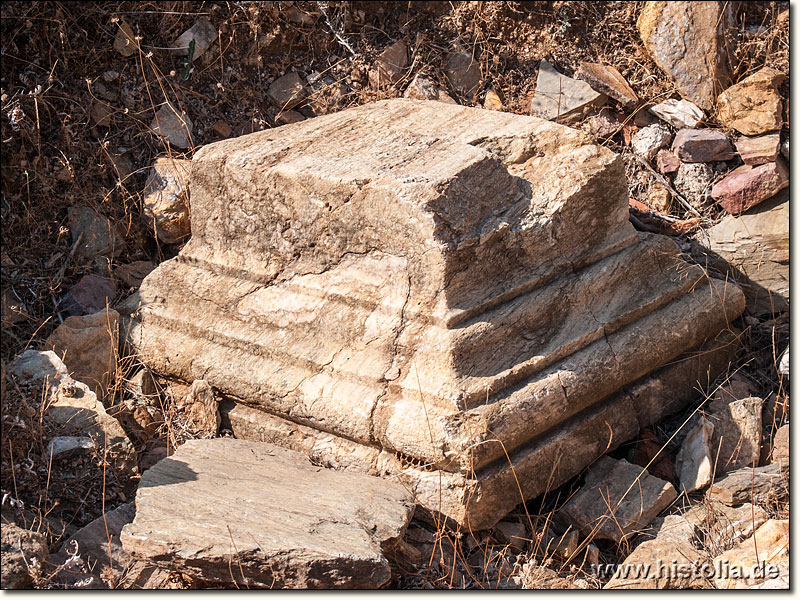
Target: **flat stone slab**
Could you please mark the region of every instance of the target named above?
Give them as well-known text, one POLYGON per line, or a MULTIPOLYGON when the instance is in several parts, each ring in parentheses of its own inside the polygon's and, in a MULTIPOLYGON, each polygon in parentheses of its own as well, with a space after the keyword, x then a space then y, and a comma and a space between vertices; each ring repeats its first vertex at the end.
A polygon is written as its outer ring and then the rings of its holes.
POLYGON ((561 510, 561 514, 574 524, 584 533, 595 533, 597 538, 610 539, 619 542, 631 534, 644 528, 677 497, 677 493, 672 484, 652 476, 645 470, 624 460, 617 460, 604 456, 590 468, 583 486, 561 510))
POLYGON ((629 219, 623 160, 582 132, 536 118, 436 102, 398 99, 374 103, 204 147, 193 158, 191 180, 192 237, 178 256, 150 273, 122 311, 134 317, 124 329, 141 360, 153 371, 188 382, 203 378, 218 394, 264 414, 272 431, 304 431, 303 435, 276 435, 279 443, 309 451, 303 439, 323 439, 332 462, 359 463, 364 471, 399 478, 414 488, 419 504, 478 529, 491 526, 522 501, 575 474, 610 449, 691 397, 692 389, 724 366, 714 352, 732 348, 730 337, 716 338, 744 309, 743 295, 733 284, 707 278, 700 267, 686 265, 672 239, 635 232, 629 219), (652 379, 656 373, 674 383, 669 394, 652 379), (632 390, 653 388, 659 393, 634 395, 632 390))
POLYGON ((585 109, 592 106, 601 106, 607 99, 605 95, 596 91, 586 82, 568 77, 560 73, 547 60, 542 60, 539 67, 534 95, 530 104, 530 114, 544 119, 559 119, 567 121, 580 117, 585 109))
POLYGON ((124 550, 132 556, 204 581, 247 587, 294 588, 378 588, 390 579, 390 567, 383 553, 402 538, 415 506, 411 494, 400 484, 357 473, 340 472, 313 465, 305 455, 273 445, 228 438, 189 441, 143 474, 136 496, 136 514, 133 522, 124 527, 120 537, 124 550))

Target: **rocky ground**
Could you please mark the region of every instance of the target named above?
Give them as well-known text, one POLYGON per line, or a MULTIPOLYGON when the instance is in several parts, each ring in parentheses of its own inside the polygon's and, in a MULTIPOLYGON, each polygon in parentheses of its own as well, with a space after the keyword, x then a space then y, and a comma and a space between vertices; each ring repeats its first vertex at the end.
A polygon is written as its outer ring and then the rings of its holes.
MULTIPOLYGON (((179 563, 147 564, 123 549, 122 527, 132 519, 132 501, 144 472, 190 440, 223 437, 213 391, 200 380, 190 387, 153 376, 118 347, 116 305, 131 293, 155 265, 176 255, 191 232, 185 162, 204 144, 390 97, 424 98, 554 119, 580 129, 623 156, 627 168, 631 220, 637 228, 674 237, 688 259, 739 282, 748 296, 747 312, 738 323, 743 348, 728 376, 703 392, 688 410, 640 434, 570 483, 518 508, 490 531, 458 532, 417 519, 373 543, 386 548, 388 587, 764 587, 788 581, 788 354, 788 218, 789 88, 788 2, 746 2, 728 15, 718 2, 686 22, 664 11, 642 2, 443 2, 85 3, 6 3, 2 6, 2 346, 2 503, 3 587, 227 587, 224 574, 209 582, 179 563), (750 565, 755 544, 779 571, 775 579, 690 576, 628 577, 602 566, 692 560, 704 564, 750 565), (676 56, 659 23, 676 18, 685 28, 686 56, 676 56), (632 507, 627 492, 635 480, 647 505, 632 507), (597 481, 612 482, 613 498, 600 498, 597 481)), ((247 585, 244 570, 230 581, 247 585)))

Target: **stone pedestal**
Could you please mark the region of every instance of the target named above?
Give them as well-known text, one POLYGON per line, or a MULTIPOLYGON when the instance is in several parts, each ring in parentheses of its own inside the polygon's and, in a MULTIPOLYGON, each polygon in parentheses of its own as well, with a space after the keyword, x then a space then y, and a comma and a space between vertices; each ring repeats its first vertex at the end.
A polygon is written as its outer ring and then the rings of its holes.
POLYGON ((622 159, 576 130, 535 118, 427 101, 389 100, 206 146, 193 158, 191 180, 192 237, 179 256, 158 266, 128 303, 130 342, 145 363, 155 371, 187 381, 202 377, 236 405, 228 414, 236 436, 267 440, 315 455, 321 461, 399 479, 413 488, 420 504, 476 529, 491 525, 521 501, 560 484, 613 447, 690 399, 693 389, 724 368, 735 345, 725 331, 745 306, 741 291, 684 262, 672 239, 636 232, 628 221, 627 189, 622 159))

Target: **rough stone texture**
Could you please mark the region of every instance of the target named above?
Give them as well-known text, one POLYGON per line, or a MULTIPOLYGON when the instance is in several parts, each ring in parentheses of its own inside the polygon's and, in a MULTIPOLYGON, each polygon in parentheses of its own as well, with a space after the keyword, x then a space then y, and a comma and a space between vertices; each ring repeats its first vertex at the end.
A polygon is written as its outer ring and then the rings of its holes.
POLYGON ((160 156, 153 164, 145 186, 143 202, 148 226, 155 231, 161 241, 168 244, 179 243, 191 234, 191 222, 189 208, 189 172, 191 161, 160 156))
POLYGON ((672 152, 678 156, 683 162, 698 163, 703 163, 729 160, 735 157, 736 153, 727 137, 720 131, 708 129, 682 129, 676 135, 672 147, 672 152))
POLYGON ((119 256, 125 247, 124 241, 117 233, 110 220, 100 215, 88 207, 78 207, 69 209, 69 226, 73 244, 77 242, 76 257, 92 259, 97 256, 119 256))
POLYGON ((713 580, 716 589, 745 589, 768 579, 788 578, 789 558, 789 520, 780 520, 770 519, 756 531, 752 537, 741 542, 736 546, 718 556, 714 561, 717 576, 713 580))
POLYGON ((194 25, 185 31, 173 42, 172 46, 175 54, 186 56, 189 52, 191 42, 194 41, 194 46, 192 56, 192 60, 196 60, 217 40, 218 34, 216 27, 206 18, 204 17, 199 19, 194 25))
POLYGON ((702 110, 693 103, 686 100, 669 99, 648 108, 651 112, 677 129, 692 128, 696 127, 704 118, 704 114, 702 110))
POLYGON ((220 437, 213 440, 190 440, 143 474, 136 496, 136 516, 132 523, 123 528, 121 538, 124 550, 136 558, 207 581, 256 587, 293 588, 378 588, 390 579, 390 567, 383 554, 401 539, 414 509, 411 495, 399 484, 355 473, 339 472, 315 466, 302 454, 272 445, 220 437))
POLYGON ((93 439, 87 436, 75 437, 77 436, 56 436, 50 440, 45 451, 45 455, 49 461, 50 458, 64 457, 92 450, 96 447, 93 439))
POLYGON ((575 75, 577 79, 586 81, 592 89, 617 101, 625 108, 632 108, 638 101, 638 97, 619 71, 614 66, 585 62, 581 62, 575 75))
POLYGON ((113 301, 116 294, 116 287, 111 279, 90 273, 84 276, 74 285, 70 289, 61 302, 60 308, 68 314, 75 316, 90 314, 105 310, 113 301))
POLYGON ((48 554, 48 548, 45 535, 21 528, 11 523, 3 522, 1 530, 0 551, 0 588, 5 589, 33 589, 34 577, 41 573, 42 564, 48 554))
POLYGON ((724 477, 715 481, 706 493, 708 498, 730 506, 737 506, 746 502, 764 504, 772 500, 781 499, 788 491, 788 474, 786 465, 780 464, 772 464, 761 467, 746 467, 730 473, 724 477))
POLYGON ((723 369, 735 347, 729 334, 717 335, 743 309, 743 297, 729 284, 705 278, 701 269, 684 264, 672 239, 637 233, 629 223, 623 161, 610 151, 591 145, 585 134, 538 119, 476 108, 401 99, 376 103, 205 147, 195 155, 192 170, 193 236, 177 258, 160 264, 123 308, 133 315, 129 339, 145 364, 158 373, 187 381, 202 378, 227 398, 249 405, 260 418, 238 419, 237 426, 308 453, 324 449, 330 460, 358 465, 361 470, 396 477, 414 488, 421 504, 477 529, 491 526, 520 502, 515 474, 527 499, 574 475, 598 457, 691 399, 692 389, 723 369))
POLYGON ((618 120, 616 114, 609 107, 604 107, 596 114, 590 116, 581 124, 581 128, 595 138, 607 138, 613 136, 622 126, 618 120))
POLYGON ((713 424, 712 445, 717 475, 743 467, 757 466, 760 454, 763 399, 755 397, 750 397, 730 402, 716 400, 711 402, 708 417, 713 424))
POLYGON ((629 589, 683 589, 697 584, 700 579, 697 575, 690 572, 684 573, 668 568, 673 564, 688 565, 702 558, 701 554, 693 544, 694 526, 682 517, 675 515, 666 516, 656 530, 656 537, 641 543, 628 555, 609 582, 605 584, 604 589, 624 590, 629 589), (640 566, 649 565, 650 572, 646 575, 636 568, 640 566))
POLYGON ((297 72, 290 72, 272 82, 267 91, 267 95, 274 105, 283 110, 288 110, 293 108, 302 102, 307 97, 307 90, 300 76, 297 72))
POLYGON ((709 230, 702 232, 696 242, 695 247, 705 263, 724 274, 728 274, 743 288, 749 309, 754 314, 771 313, 789 309, 789 216, 789 189, 785 189, 773 198, 738 216, 728 216, 709 230))
POLYGON ((12 360, 8 365, 8 374, 13 376, 21 382, 37 384, 44 383, 44 394, 52 388, 59 385, 62 381, 70 379, 66 367, 59 357, 53 351, 45 351, 27 350, 12 360))
POLYGON ((669 150, 665 149, 660 149, 656 155, 656 165, 659 171, 663 174, 665 174, 677 172, 681 165, 680 159, 673 153, 669 150))
POLYGON ((617 460, 604 456, 591 467, 581 488, 560 511, 561 515, 573 523, 586 535, 594 531, 597 539, 610 539, 618 542, 647 525, 674 500, 677 494, 674 487, 669 483, 651 476, 643 469, 624 460, 617 460))
POLYGON ((719 97, 717 103, 717 115, 720 122, 727 127, 735 129, 745 135, 759 135, 766 132, 779 130, 783 123, 781 98, 778 92, 778 86, 785 80, 785 75, 770 67, 764 68, 727 89, 719 97))
POLYGON ((157 589, 165 582, 168 573, 157 568, 134 561, 123 549, 120 540, 120 534, 124 525, 132 522, 136 511, 132 501, 107 512, 78 531, 63 543, 60 550, 49 557, 48 562, 53 569, 65 564, 69 565, 55 574, 54 580, 73 589, 157 589), (71 555, 77 553, 77 558, 70 560, 71 555))
POLYGON ((746 503, 736 508, 711 500, 692 506, 682 517, 697 527, 704 541, 704 546, 712 548, 728 548, 734 543, 751 536, 755 530, 768 520, 768 513, 761 507, 746 503))
POLYGON ((119 315, 115 309, 105 309, 90 315, 69 317, 51 334, 45 345, 47 349, 52 350, 64 361, 72 377, 87 384, 101 398, 105 395, 106 389, 115 382, 119 336, 119 315))
POLYGON ((789 465, 789 439, 790 435, 789 424, 785 424, 776 431, 774 437, 770 460, 771 464, 778 464, 788 469, 789 465))
POLYGON ((730 61, 727 50, 732 48, 733 36, 726 35, 735 27, 735 12, 730 3, 678 1, 672 2, 656 1, 645 3, 637 22, 637 26, 646 49, 655 62, 672 80, 683 98, 690 100, 704 110, 713 110, 718 93, 730 85, 730 61))
POLYGON ((470 99, 477 90, 481 81, 481 70, 478 62, 470 53, 464 52, 457 52, 450 55, 447 60, 444 67, 444 72, 449 83, 456 92, 470 99))
POLYGON ((789 171, 781 158, 778 161, 757 166, 743 165, 733 171, 722 180, 716 183, 712 188, 711 195, 728 213, 737 215, 770 198, 789 185, 789 171))
POLYGON ((606 96, 594 90, 586 83, 566 76, 560 73, 546 60, 541 60, 539 67, 534 95, 530 104, 530 114, 544 119, 555 120, 562 122, 571 122, 580 118, 592 107, 600 106, 606 101, 606 96))
POLYGON ((676 190, 680 193, 691 203, 699 205, 706 201, 712 189, 712 185, 715 175, 713 169, 707 163, 681 163, 677 171, 673 184, 676 190))
POLYGON ((640 129, 632 136, 631 145, 634 152, 649 161, 653 160, 659 150, 669 144, 672 139, 672 133, 666 125, 659 123, 655 123, 640 129))
POLYGON ((684 440, 676 458, 676 467, 681 487, 688 493, 701 489, 711 483, 714 467, 711 443, 714 429, 713 423, 701 416, 697 423, 688 434, 684 440))
POLYGON ((403 95, 405 98, 419 100, 436 100, 447 103, 456 104, 455 100, 437 83, 431 78, 421 74, 417 74, 406 89, 403 95))
POLYGON ((133 29, 125 21, 121 20, 118 23, 118 29, 114 41, 114 49, 124 57, 128 57, 138 52, 138 44, 135 39, 135 35, 133 29))
POLYGON ((193 123, 185 112, 179 110, 166 102, 157 112, 150 126, 155 134, 160 136, 176 147, 186 149, 192 145, 192 137, 193 123))
POLYGON ((126 285, 131 288, 138 288, 145 276, 151 272, 155 268, 155 264, 150 261, 137 261, 127 264, 121 265, 114 270, 114 275, 126 285))
POLYGON ((195 434, 204 434, 208 436, 216 435, 221 422, 218 406, 218 401, 213 391, 206 381, 200 379, 193 382, 187 395, 179 401, 179 405, 185 412, 187 416, 195 434))
POLYGON ((737 151, 745 164, 756 166, 767 163, 776 161, 778 157, 780 146, 780 137, 778 133, 752 137, 742 136, 735 143, 737 151))
POLYGON ((380 56, 376 59, 374 67, 370 71, 368 75, 370 83, 374 88, 380 88, 388 86, 398 82, 403 76, 408 65, 408 48, 405 42, 401 40, 396 42, 384 50, 380 56))

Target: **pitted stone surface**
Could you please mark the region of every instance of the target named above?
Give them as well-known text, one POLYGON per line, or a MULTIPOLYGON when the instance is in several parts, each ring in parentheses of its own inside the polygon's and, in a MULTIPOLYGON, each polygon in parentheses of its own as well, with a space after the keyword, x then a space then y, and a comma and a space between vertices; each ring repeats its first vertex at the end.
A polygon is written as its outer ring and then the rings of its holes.
MULTIPOLYGON (((629 223, 623 161, 579 131, 531 117, 425 101, 391 99, 205 147, 195 155, 192 168, 192 237, 179 256, 151 272, 126 308, 135 313, 129 339, 147 365, 159 372, 187 381, 202 378, 222 394, 269 414, 282 425, 272 430, 319 432, 334 438, 332 454, 381 473, 403 473, 424 505, 475 527, 491 526, 520 501, 505 454, 524 475, 523 496, 532 497, 545 490, 553 468, 557 479, 567 479, 608 450, 608 420, 616 445, 661 411, 640 410, 628 386, 646 386, 654 370, 707 341, 715 349, 729 344, 713 338, 742 311, 743 299, 737 287, 707 279, 700 269, 683 264, 674 241, 636 232, 629 223)), ((688 379, 678 378, 676 409, 707 368, 708 356, 678 363, 688 379)), ((293 436, 274 433, 291 446, 293 436)))

